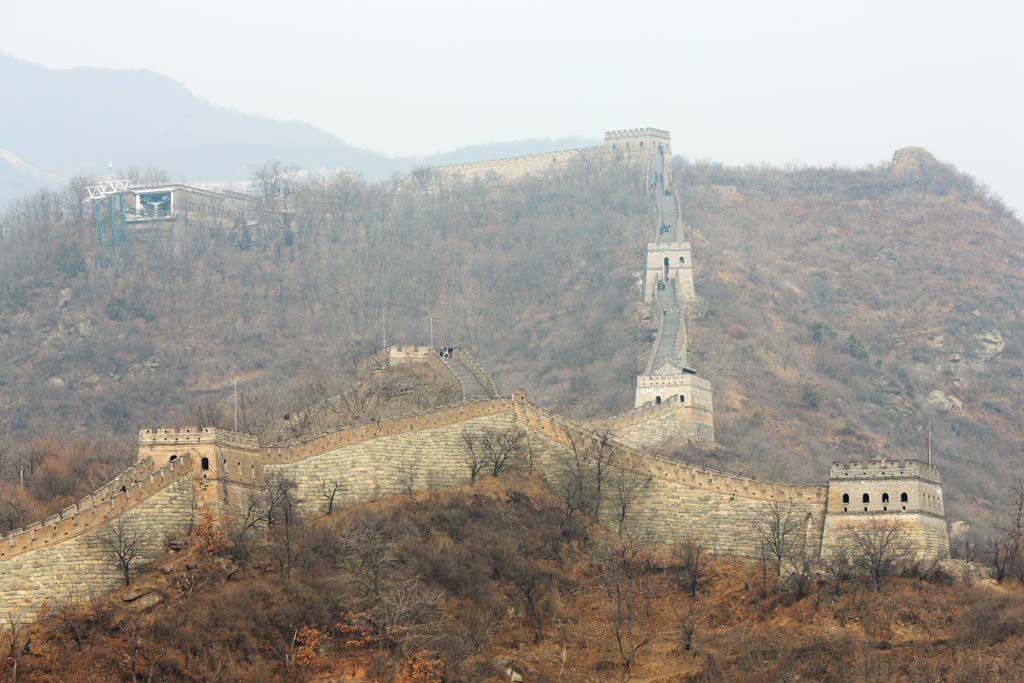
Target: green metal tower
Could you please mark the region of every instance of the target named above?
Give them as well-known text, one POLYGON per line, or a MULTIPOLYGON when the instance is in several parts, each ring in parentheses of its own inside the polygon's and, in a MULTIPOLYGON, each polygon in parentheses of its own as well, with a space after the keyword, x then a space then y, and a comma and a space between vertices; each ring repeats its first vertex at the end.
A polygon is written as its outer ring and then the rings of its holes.
POLYGON ((115 247, 125 242, 127 238, 127 220, 124 193, 128 190, 129 180, 105 180, 94 186, 87 187, 89 201, 94 202, 96 230, 96 244, 115 247))

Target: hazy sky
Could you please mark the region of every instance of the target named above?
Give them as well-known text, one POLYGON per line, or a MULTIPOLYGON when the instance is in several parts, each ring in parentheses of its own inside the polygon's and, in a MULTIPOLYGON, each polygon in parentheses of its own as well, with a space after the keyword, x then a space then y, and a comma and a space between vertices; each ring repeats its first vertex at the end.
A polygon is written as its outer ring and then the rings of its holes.
POLYGON ((468 144, 533 137, 600 136, 605 129, 651 125, 671 130, 676 153, 734 163, 862 164, 888 159, 896 147, 919 144, 989 184, 1015 208, 1024 211, 1024 8, 1022 0, 835 1, 653 2, 393 0, 388 1, 138 0, 69 1, 1 0, 0 50, 48 66, 145 67, 171 76, 209 100, 247 112, 309 121, 353 144, 392 154, 424 154, 468 144))

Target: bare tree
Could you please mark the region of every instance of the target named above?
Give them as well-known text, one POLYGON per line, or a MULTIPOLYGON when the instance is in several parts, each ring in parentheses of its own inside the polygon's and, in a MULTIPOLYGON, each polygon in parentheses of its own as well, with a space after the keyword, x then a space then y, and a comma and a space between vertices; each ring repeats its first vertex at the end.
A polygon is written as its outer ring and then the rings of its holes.
POLYGON ((441 639, 444 635, 440 627, 439 612, 438 607, 444 596, 443 592, 423 584, 417 576, 406 580, 394 582, 386 588, 379 600, 375 601, 373 614, 375 623, 379 625, 385 637, 393 643, 403 658, 410 654, 414 648, 424 647, 432 641, 441 639))
POLYGON ((471 483, 475 483, 476 479, 485 468, 487 464, 482 447, 478 447, 477 437, 467 430, 462 432, 462 438, 466 448, 466 463, 470 471, 471 483))
POLYGON ((225 409, 217 399, 217 397, 209 396, 204 399, 196 403, 191 407, 190 416, 195 425, 201 428, 210 427, 224 427, 226 423, 225 409))
POLYGON ((679 577, 682 586, 689 594, 691 598, 695 598, 707 571, 708 555, 704 544, 699 540, 692 537, 688 537, 674 546, 674 555, 678 561, 679 577))
POLYGON ((894 572, 899 566, 908 562, 911 557, 911 553, 904 530, 898 521, 872 516, 865 520, 860 521, 848 529, 845 536, 851 555, 852 565, 869 577, 875 590, 880 589, 883 578, 894 572))
POLYGON ((366 596, 378 600, 387 581, 398 565, 397 544, 394 538, 394 532, 383 520, 370 518, 358 520, 346 528, 341 535, 339 556, 345 559, 350 569, 355 583, 362 587, 366 596))
POLYGON ((783 564, 795 551, 802 540, 801 532, 804 527, 804 518, 799 509, 790 502, 773 501, 761 510, 752 523, 753 535, 762 552, 762 558, 774 560, 776 580, 780 577, 783 564))
POLYGON ((648 488, 653 479, 650 474, 628 467, 623 463, 618 463, 615 467, 613 476, 614 492, 615 516, 618 532, 621 536, 625 532, 629 515, 635 503, 648 488))
POLYGON ((417 463, 413 458, 399 466, 399 477, 403 492, 409 497, 413 497, 417 480, 419 475, 419 468, 417 463))
POLYGON ((468 454, 467 462, 470 467, 471 479, 473 482, 482 470, 489 469, 492 476, 497 477, 503 470, 518 466, 523 459, 526 452, 526 432, 520 426, 502 430, 491 428, 486 428, 476 434, 467 431, 463 431, 463 438, 468 454))
POLYGON ((601 519, 604 502, 611 486, 616 505, 615 516, 621 531, 626 509, 633 498, 634 483, 640 484, 644 482, 624 476, 625 471, 619 462, 608 432, 580 435, 566 429, 565 434, 568 444, 568 449, 561 459, 557 480, 557 487, 564 504, 567 519, 572 523, 577 513, 584 513, 596 520, 601 519))
POLYGON ((679 644, 685 652, 690 652, 693 648, 693 643, 696 632, 698 614, 696 606, 696 600, 688 600, 683 608, 677 610, 677 631, 679 639, 679 644))
POLYGON ((344 488, 342 483, 337 478, 322 478, 319 480, 320 494, 324 501, 325 515, 332 515, 334 504, 337 496, 344 488))
POLYGON ((8 646, 8 659, 11 663, 11 668, 12 674, 11 683, 17 683, 19 675, 19 670, 21 659, 30 651, 31 639, 26 632, 24 626, 13 617, 8 615, 8 627, 10 634, 10 638, 8 646))
POLYGON ((598 559, 601 579, 608 599, 606 608, 620 661, 620 683, 626 683, 636 665, 640 652, 651 644, 654 638, 650 622, 650 612, 652 597, 652 566, 646 543, 639 537, 620 538, 598 548, 598 559))
POLYGON ((115 521, 101 528, 95 536, 96 542, 103 553, 113 560, 123 575, 124 585, 129 585, 131 578, 131 569, 134 562, 151 547, 150 539, 147 533, 135 524, 127 521, 122 517, 118 517, 115 521))
POLYGON ((1009 576, 1014 576, 1024 583, 1024 478, 1019 478, 1011 484, 1009 511, 1007 518, 996 530, 989 540, 989 560, 998 581, 1002 581, 1009 576))
POLYGON ((300 521, 296 513, 296 505, 300 502, 296 496, 296 483, 291 479, 277 472, 271 471, 266 476, 262 486, 250 492, 246 502, 246 510, 239 536, 244 535, 247 531, 256 530, 262 531, 271 554, 277 563, 280 574, 284 577, 288 576, 296 560, 293 536, 300 521))

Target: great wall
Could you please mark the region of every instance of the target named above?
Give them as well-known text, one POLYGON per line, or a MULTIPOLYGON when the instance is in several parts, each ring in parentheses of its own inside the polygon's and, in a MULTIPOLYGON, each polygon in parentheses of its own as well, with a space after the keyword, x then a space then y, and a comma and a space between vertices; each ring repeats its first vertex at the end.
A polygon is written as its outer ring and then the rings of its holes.
MULTIPOLYGON (((0 616, 22 622, 35 618, 45 606, 92 596, 117 586, 122 573, 104 545, 114 527, 124 521, 147 537, 140 564, 156 559, 170 541, 183 538, 206 513, 223 520, 239 513, 249 495, 271 477, 282 476, 294 481, 299 510, 308 517, 325 513, 324 486, 337 490, 335 508, 409 491, 462 485, 470 481, 468 441, 483 434, 519 430, 532 468, 554 483, 563 475, 563 464, 574 448, 607 448, 623 472, 635 478, 629 501, 620 493, 619 510, 629 507, 628 527, 665 543, 693 537, 722 554, 753 558, 761 552, 754 526, 780 504, 799 519, 800 546, 813 558, 824 558, 848 541, 849 531, 876 520, 898 522, 916 558, 942 558, 949 554, 940 475, 935 467, 912 460, 835 463, 825 486, 791 486, 739 477, 658 455, 653 449, 671 440, 714 443, 712 385, 688 365, 688 309, 696 300, 688 231, 672 181, 669 132, 646 128, 606 133, 603 147, 439 169, 447 173, 497 174, 510 179, 541 172, 584 155, 621 155, 641 160, 651 201, 652 232, 639 278, 641 300, 656 322, 657 332, 643 374, 637 377, 633 410, 593 424, 576 423, 532 403, 521 390, 506 396, 466 350, 395 346, 387 350, 388 363, 430 363, 449 372, 462 390, 462 402, 413 415, 361 424, 281 444, 260 444, 254 436, 209 428, 142 429, 136 462, 92 495, 53 517, 0 537, 0 616)), ((607 505, 600 520, 614 527, 626 522, 607 505)))

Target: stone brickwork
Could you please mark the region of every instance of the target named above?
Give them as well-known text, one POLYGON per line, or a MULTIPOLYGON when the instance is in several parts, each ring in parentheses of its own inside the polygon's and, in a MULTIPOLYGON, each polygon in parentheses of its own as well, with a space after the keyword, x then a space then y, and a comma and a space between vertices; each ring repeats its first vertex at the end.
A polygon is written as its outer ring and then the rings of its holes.
POLYGON ((438 166, 433 171, 449 176, 460 177, 467 180, 488 178, 492 175, 507 180, 514 180, 529 176, 546 176, 561 167, 588 156, 601 155, 605 151, 600 147, 594 147, 534 154, 495 160, 438 166))
POLYGON ((671 139, 668 131, 648 127, 605 132, 605 143, 600 146, 571 149, 476 162, 438 166, 432 170, 444 175, 464 178, 468 180, 483 179, 493 176, 508 180, 512 180, 530 176, 544 177, 560 167, 581 159, 615 155, 647 159, 653 151, 661 150, 671 158, 671 139))
POLYGON ((700 443, 708 443, 714 441, 714 427, 709 411, 702 411, 690 406, 679 405, 678 398, 673 398, 668 402, 655 406, 646 407, 637 412, 638 419, 634 424, 618 427, 610 430, 616 440, 626 445, 642 450, 654 449, 671 440, 681 438, 700 443))
POLYGON ((877 460, 864 462, 834 463, 830 471, 823 545, 827 552, 848 544, 847 535, 879 521, 898 525, 903 533, 913 539, 914 554, 919 559, 930 557, 948 557, 949 550, 940 473, 934 466, 914 460, 877 460))
MULTIPOLYGON (((248 490, 264 481, 268 474, 278 473, 296 481, 300 512, 309 516, 322 514, 326 509, 325 486, 339 485, 334 506, 350 505, 379 497, 467 483, 470 477, 465 436, 488 430, 522 429, 526 437, 526 462, 557 486, 572 445, 585 448, 605 437, 594 426, 578 424, 530 403, 522 392, 510 397, 462 403, 411 416, 354 426, 312 438, 253 449, 251 437, 215 430, 143 430, 139 446, 149 454, 126 472, 138 481, 102 505, 92 518, 79 517, 77 532, 64 533, 59 525, 41 525, 29 543, 26 530, 5 537, 7 554, 0 562, 0 612, 31 619, 45 602, 84 597, 117 585, 117 564, 104 556, 94 539, 119 516, 148 530, 154 542, 141 559, 142 563, 156 556, 168 538, 187 533, 203 508, 225 515, 237 510, 248 490), (151 463, 187 443, 197 452, 183 452, 154 473, 151 463)), ((643 482, 626 520, 632 530, 647 532, 658 542, 669 543, 685 538, 699 538, 722 554, 757 557, 758 545, 753 530, 754 521, 767 515, 773 502, 786 502, 802 516, 804 545, 814 554, 843 542, 842 528, 858 522, 854 515, 825 513, 841 487, 868 486, 868 482, 851 473, 871 471, 860 463, 834 470, 828 489, 767 483, 723 473, 647 453, 644 432, 630 431, 635 425, 666 425, 684 406, 668 403, 609 420, 625 437, 606 441, 620 470, 634 473, 643 482)), ((901 514, 918 555, 941 554, 946 546, 943 516, 915 511, 901 514)), ((903 470, 886 469, 885 485, 912 495, 932 495, 930 488, 913 489, 911 473, 930 482, 937 473, 906 465, 903 470)), ((603 521, 613 526, 619 523, 610 500, 603 521)), ((927 507, 926 498, 912 505, 927 507)))
MULTIPOLYGON (((50 545, 37 547, 0 562, 0 615, 22 621, 32 620, 45 604, 55 605, 65 601, 83 600, 114 588, 123 581, 121 570, 116 560, 97 538, 116 517, 111 517, 80 535, 57 539, 50 545)), ((164 553, 168 540, 187 536, 195 518, 192 479, 183 475, 122 514, 127 527, 140 530, 145 542, 139 554, 136 567, 141 567, 164 553)))

